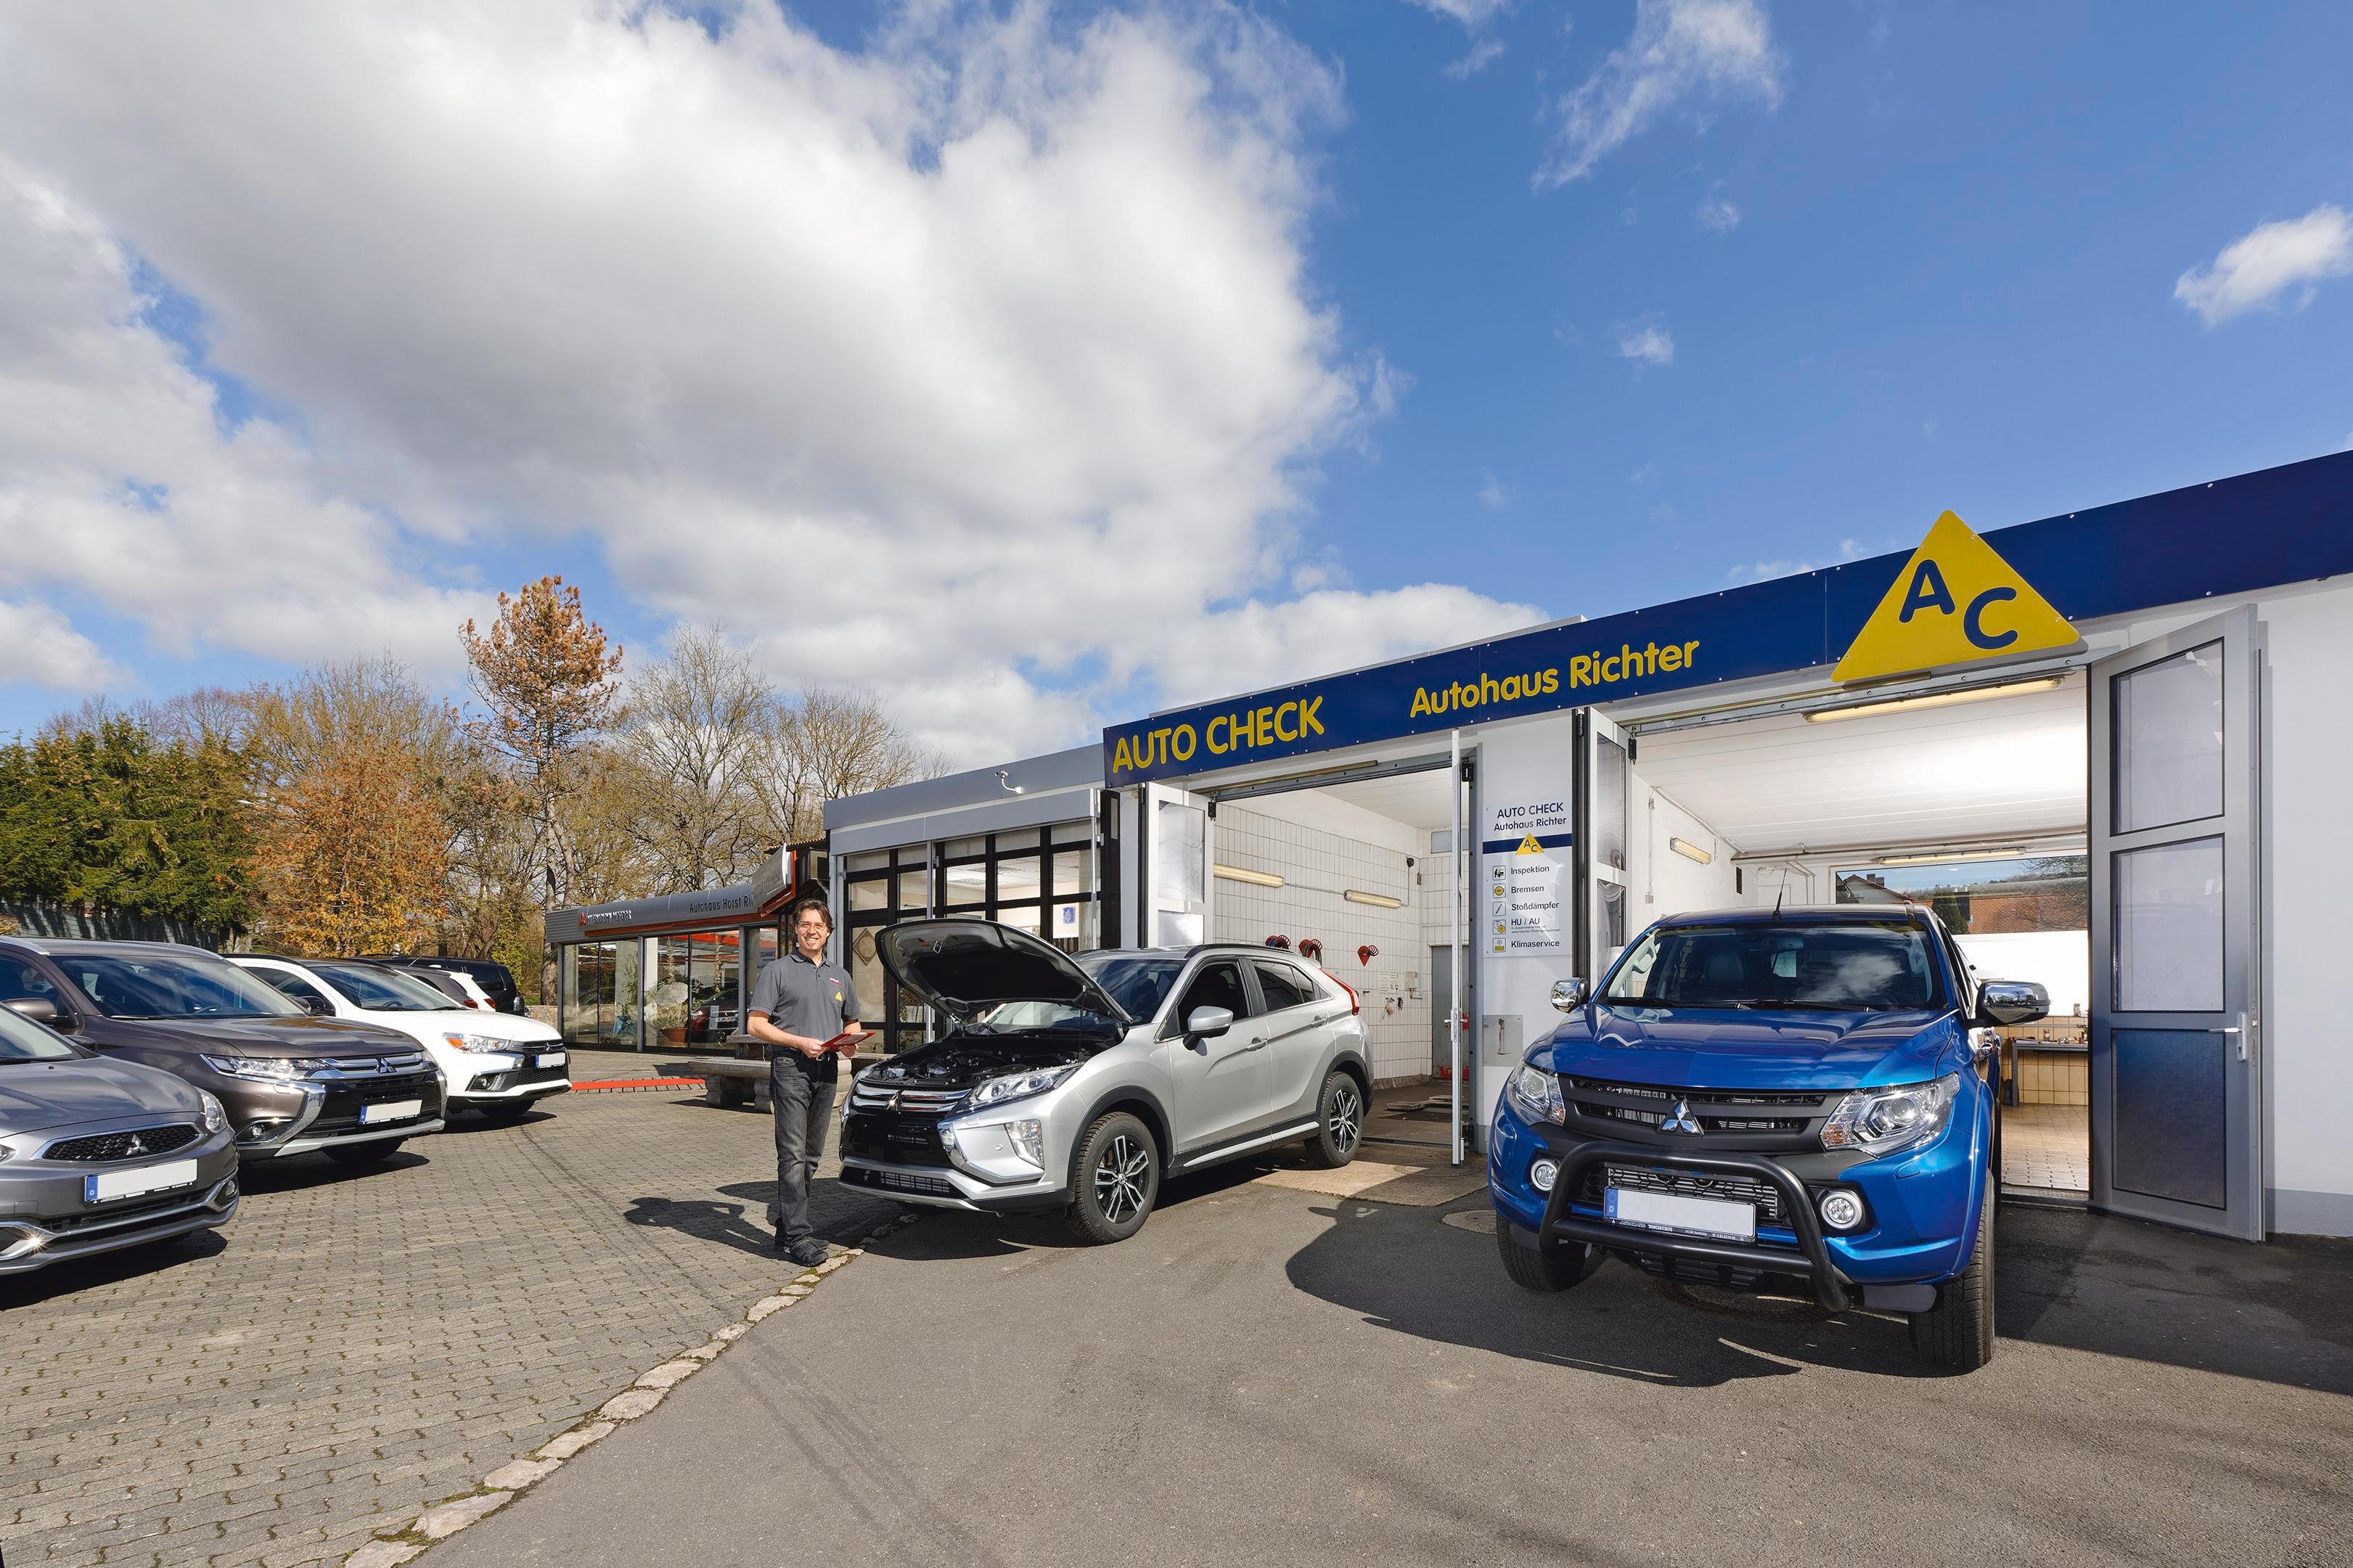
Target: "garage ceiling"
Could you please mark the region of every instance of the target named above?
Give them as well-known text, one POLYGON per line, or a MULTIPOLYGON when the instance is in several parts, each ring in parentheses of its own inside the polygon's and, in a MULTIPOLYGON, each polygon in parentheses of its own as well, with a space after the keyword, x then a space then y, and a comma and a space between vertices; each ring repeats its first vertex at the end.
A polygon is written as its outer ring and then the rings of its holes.
POLYGON ((1821 723, 1786 714, 1641 737, 1635 772, 1746 853, 2083 831, 2085 821, 2086 719, 2084 678, 2077 672, 2053 691, 1821 723))

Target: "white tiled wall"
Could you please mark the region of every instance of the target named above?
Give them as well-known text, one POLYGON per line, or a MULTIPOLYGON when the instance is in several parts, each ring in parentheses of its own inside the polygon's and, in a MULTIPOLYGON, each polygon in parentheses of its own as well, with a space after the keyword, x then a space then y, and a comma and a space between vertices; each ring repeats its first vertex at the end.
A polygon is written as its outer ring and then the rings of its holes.
POLYGON ((1427 1074, 1430 1058, 1428 948, 1423 937, 1419 891, 1407 862, 1419 836, 1377 818, 1357 826, 1391 842, 1381 843, 1230 804, 1220 805, 1216 822, 1214 858, 1218 863, 1282 876, 1286 885, 1276 889, 1220 879, 1215 882, 1211 936, 1217 940, 1262 942, 1271 934, 1322 940, 1324 967, 1357 992, 1371 1043, 1375 1076, 1382 1079, 1427 1074), (1349 902, 1342 895, 1350 888, 1404 900, 1397 910, 1349 902), (1368 943, 1379 951, 1368 963, 1360 963, 1356 949, 1368 943))

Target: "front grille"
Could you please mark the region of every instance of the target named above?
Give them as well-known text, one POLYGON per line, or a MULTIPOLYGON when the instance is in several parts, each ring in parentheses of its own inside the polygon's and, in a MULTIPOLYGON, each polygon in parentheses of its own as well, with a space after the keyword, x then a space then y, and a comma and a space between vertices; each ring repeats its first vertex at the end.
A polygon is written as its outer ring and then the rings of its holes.
POLYGON ((382 1056, 378 1060, 378 1070, 386 1074, 397 1074, 418 1071, 426 1066, 426 1055, 421 1049, 382 1056))
POLYGON ((917 1115, 946 1115, 961 1106, 970 1094, 969 1089, 933 1089, 860 1082, 852 1090, 849 1108, 855 1110, 896 1110, 917 1115))
POLYGON ((881 1171, 852 1166, 844 1168, 841 1178, 849 1184, 882 1190, 908 1192, 947 1197, 959 1195, 953 1184, 944 1178, 893 1171, 881 1171))
POLYGON ((1786 1207, 1779 1190, 1769 1182, 1746 1173, 1716 1173, 1651 1167, 1596 1166, 1588 1173, 1581 1202, 1599 1210, 1605 1207, 1604 1188, 1608 1185, 1698 1198, 1754 1204, 1759 1224, 1786 1225, 1786 1207))
POLYGON ((1671 1135, 1661 1131, 1681 1104, 1704 1133, 1791 1138, 1803 1136, 1839 1098, 1835 1092, 1676 1088, 1563 1076, 1564 1097, 1572 1113, 1582 1119, 1639 1128, 1663 1137, 1691 1137, 1680 1128, 1671 1135))
POLYGON ((41 1157, 55 1161, 100 1163, 134 1159, 171 1152, 200 1139, 201 1129, 192 1124, 178 1124, 84 1136, 62 1141, 49 1145, 41 1157))

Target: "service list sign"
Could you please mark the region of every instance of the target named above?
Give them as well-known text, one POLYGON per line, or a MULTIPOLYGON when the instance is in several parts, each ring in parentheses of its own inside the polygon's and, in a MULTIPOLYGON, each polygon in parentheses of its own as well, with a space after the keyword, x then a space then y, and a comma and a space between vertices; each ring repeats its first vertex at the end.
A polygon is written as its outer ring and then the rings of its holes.
POLYGON ((1569 851, 1573 843, 1569 804, 1565 796, 1548 801, 1503 803, 1491 806, 1481 845, 1482 873, 1478 886, 1482 930, 1491 954, 1541 956, 1566 952, 1570 880, 1569 851))

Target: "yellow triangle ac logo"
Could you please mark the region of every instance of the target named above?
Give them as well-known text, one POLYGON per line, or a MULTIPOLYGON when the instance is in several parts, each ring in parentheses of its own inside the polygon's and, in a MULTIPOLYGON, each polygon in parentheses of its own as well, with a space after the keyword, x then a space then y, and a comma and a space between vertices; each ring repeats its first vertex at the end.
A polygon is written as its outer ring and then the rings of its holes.
POLYGON ((2081 640, 2076 629, 1956 514, 1942 513, 1899 574, 1832 672, 1839 683, 1873 680, 1981 660, 2075 647, 2081 640))
POLYGON ((1535 835, 1529 834, 1524 837, 1514 853, 1521 856, 1542 855, 1544 850, 1535 835))

